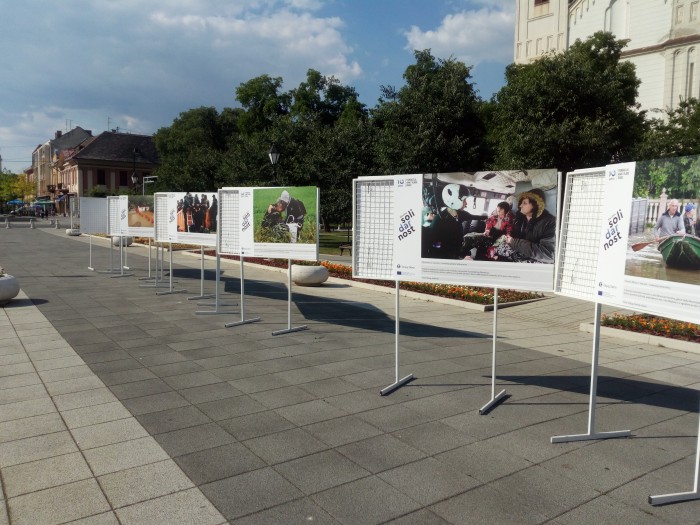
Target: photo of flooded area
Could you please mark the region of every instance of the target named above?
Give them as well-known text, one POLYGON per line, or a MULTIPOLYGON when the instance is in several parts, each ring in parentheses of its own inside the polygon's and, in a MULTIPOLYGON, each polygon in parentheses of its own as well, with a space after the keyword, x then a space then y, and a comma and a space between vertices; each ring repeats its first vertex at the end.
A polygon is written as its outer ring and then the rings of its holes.
POLYGON ((154 198, 152 194, 148 196, 129 196, 128 201, 128 227, 132 228, 136 228, 140 227, 145 228, 150 228, 154 227, 154 198))
POLYGON ((634 197, 630 213, 630 228, 625 268, 625 275, 696 285, 700 285, 700 218, 698 212, 700 201, 700 157, 692 156, 669 159, 659 159, 637 163, 635 175, 634 197))

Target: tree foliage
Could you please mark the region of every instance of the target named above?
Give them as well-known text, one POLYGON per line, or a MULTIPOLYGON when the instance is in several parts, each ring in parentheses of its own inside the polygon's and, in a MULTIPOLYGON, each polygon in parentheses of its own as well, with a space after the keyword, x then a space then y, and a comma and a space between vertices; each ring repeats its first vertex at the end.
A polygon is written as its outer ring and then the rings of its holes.
POLYGON ((483 163, 485 130, 479 112, 479 101, 471 81, 470 68, 453 58, 444 60, 433 57, 430 50, 414 51, 416 63, 408 67, 404 74, 406 85, 397 91, 392 87, 382 87, 383 96, 372 113, 373 123, 377 130, 376 156, 381 171, 385 173, 406 173, 472 170, 480 168, 483 163))
POLYGON ((509 65, 506 71, 506 84, 496 95, 494 146, 497 152, 495 165, 500 168, 535 168, 554 167, 565 172, 573 169, 604 165, 612 161, 622 161, 629 158, 643 131, 644 115, 637 111, 636 98, 640 82, 631 63, 619 60, 626 41, 616 40, 611 33, 598 32, 585 41, 576 41, 566 52, 547 55, 528 65, 509 65))
POLYGON ((700 100, 693 98, 682 100, 676 108, 667 110, 664 118, 650 120, 644 138, 638 151, 638 158, 644 158, 649 159, 653 158, 683 156, 700 154, 700 100))

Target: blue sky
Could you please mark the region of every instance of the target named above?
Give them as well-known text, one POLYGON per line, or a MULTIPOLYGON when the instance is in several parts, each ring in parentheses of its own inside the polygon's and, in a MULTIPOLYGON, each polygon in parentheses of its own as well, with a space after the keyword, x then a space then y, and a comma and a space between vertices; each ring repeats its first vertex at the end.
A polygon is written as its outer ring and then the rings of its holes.
POLYGON ((53 137, 56 130, 64 131, 78 125, 97 134, 109 128, 148 135, 169 124, 183 111, 201 106, 236 107, 235 87, 261 74, 284 78, 284 91, 297 87, 310 67, 356 88, 363 102, 373 108, 384 84, 401 88, 406 67, 414 63, 413 49, 430 49, 437 58, 454 57, 473 67, 472 78, 482 98, 488 98, 502 86, 505 66, 512 62, 515 0, 65 0, 61 2, 0 0, 0 151, 4 167, 18 173, 30 165, 33 148, 53 137))

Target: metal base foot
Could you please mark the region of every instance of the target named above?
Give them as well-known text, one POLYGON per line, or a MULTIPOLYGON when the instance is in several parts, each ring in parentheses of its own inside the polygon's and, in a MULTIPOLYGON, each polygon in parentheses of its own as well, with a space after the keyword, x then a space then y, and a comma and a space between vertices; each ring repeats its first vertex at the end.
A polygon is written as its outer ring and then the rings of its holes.
POLYGON ((186 298, 189 300, 194 300, 207 299, 215 297, 215 294, 207 294, 206 295, 194 296, 186 298))
POLYGON ((257 318, 253 318, 236 322, 228 323, 223 326, 228 327, 240 326, 241 325, 248 324, 260 321, 262 319, 259 317, 255 317, 257 318))
POLYGON ((188 291, 184 289, 179 289, 181 290, 171 290, 159 292, 156 292, 156 295, 163 295, 181 293, 185 293, 188 291))
POLYGON ((386 387, 380 391, 380 395, 384 396, 389 394, 400 387, 407 383, 415 378, 413 374, 409 374, 400 380, 386 387))
POLYGON ((571 435, 555 436, 551 438, 551 443, 557 443, 592 440, 607 439, 631 436, 631 430, 625 430, 621 431, 616 431, 597 433, 571 435))
POLYGON ((700 492, 696 491, 691 491, 693 492, 688 492, 671 494, 655 496, 649 496, 648 501, 651 505, 662 505, 686 501, 696 500, 700 499, 700 492))
POLYGON ((507 399, 506 390, 502 390, 492 399, 485 405, 479 409, 479 414, 484 415, 488 413, 493 408, 507 399))
POLYGON ((308 327, 306 326, 301 326, 297 327, 289 328, 272 332, 273 336, 300 331, 302 331, 308 329, 308 327))

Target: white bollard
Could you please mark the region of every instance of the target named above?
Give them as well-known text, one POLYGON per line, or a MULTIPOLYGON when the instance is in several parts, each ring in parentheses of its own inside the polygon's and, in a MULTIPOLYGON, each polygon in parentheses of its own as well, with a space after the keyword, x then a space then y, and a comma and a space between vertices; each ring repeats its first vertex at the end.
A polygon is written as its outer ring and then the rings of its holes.
POLYGON ((60 228, 59 221, 60 220, 56 219, 55 224, 55 229, 59 229, 60 228))
POLYGON ((30 218, 30 229, 35 229, 35 227, 34 218, 30 218))
POLYGON ((11 228, 9 218, 10 217, 6 217, 5 220, 5 228, 7 229, 11 228))

